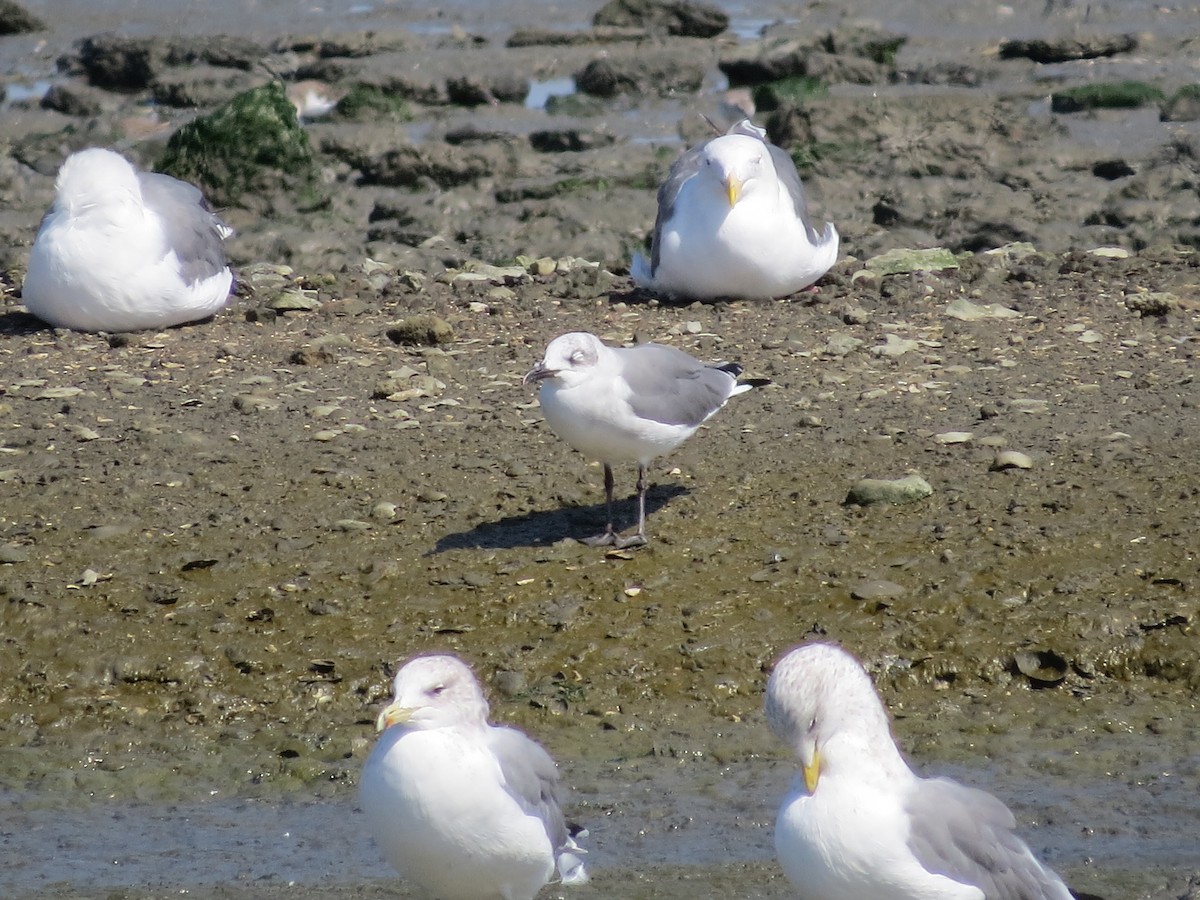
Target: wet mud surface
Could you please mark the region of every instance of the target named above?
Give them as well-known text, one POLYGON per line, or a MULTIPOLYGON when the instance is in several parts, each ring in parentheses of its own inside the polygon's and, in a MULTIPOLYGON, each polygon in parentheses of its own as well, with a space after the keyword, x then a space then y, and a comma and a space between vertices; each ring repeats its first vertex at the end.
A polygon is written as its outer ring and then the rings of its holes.
MULTIPOLYGON (((24 313, 16 288, 32 231, 52 194, 52 157, 115 130, 123 105, 71 127, 32 105, 5 110, 6 283, 0 326, 0 877, 18 898, 409 896, 360 832, 353 790, 394 665, 414 652, 452 650, 470 661, 489 688, 495 718, 529 729, 556 755, 572 788, 571 814, 590 829, 594 882, 570 897, 790 896, 771 855, 774 808, 792 769, 760 715, 766 673, 777 654, 814 634, 843 643, 867 662, 896 718, 896 735, 917 766, 992 790, 1012 806, 1030 843, 1077 887, 1107 897, 1180 898, 1197 875, 1200 527, 1200 258, 1196 251, 1196 136, 1143 110, 1106 111, 1071 120, 1037 107, 1046 70, 973 53, 1002 39, 1000 24, 957 39, 954 26, 911 28, 918 48, 986 63, 983 88, 840 87, 816 101, 812 140, 833 149, 804 174, 842 234, 846 255, 815 292, 770 303, 668 304, 633 290, 623 268, 654 222, 653 187, 695 123, 691 99, 625 100, 567 124, 616 139, 580 152, 541 153, 525 143, 548 114, 516 104, 420 107, 413 123, 314 123, 334 204, 306 218, 231 210, 240 293, 214 320, 161 333, 110 337, 50 331, 24 313), (602 473, 550 434, 522 377, 553 336, 588 329, 613 342, 658 339, 710 360, 735 360, 772 384, 738 397, 652 472, 648 547, 612 555, 574 541, 603 525, 602 473), (349 159, 380 159, 397 140, 458 154, 444 134, 464 123, 503 131, 476 148, 490 172, 457 185, 363 185, 349 159), (920 474, 934 493, 907 506, 845 504, 855 482, 920 474), (958 252, 954 269, 883 274, 863 262, 889 249, 939 244, 958 252), (437 316, 454 334, 436 347, 396 343, 415 316, 437 316), (558 259, 536 275, 464 264, 510 262, 520 254, 558 259), (1135 171, 1110 184, 1092 169, 1117 154, 1135 171)), ((549 79, 574 72, 595 50, 460 50, 412 39, 443 67, 463 63, 484 81, 500 66, 549 79)), ((1122 61, 1177 77, 1187 41, 1159 36, 1122 61)), ((662 52, 718 60, 738 39, 663 41, 662 52)), ((1021 28, 1069 31, 1081 24, 1021 19, 1021 28)), ((632 466, 617 469, 619 495, 633 495, 632 466)), ((132 156, 153 158, 153 140, 126 145, 132 156)))

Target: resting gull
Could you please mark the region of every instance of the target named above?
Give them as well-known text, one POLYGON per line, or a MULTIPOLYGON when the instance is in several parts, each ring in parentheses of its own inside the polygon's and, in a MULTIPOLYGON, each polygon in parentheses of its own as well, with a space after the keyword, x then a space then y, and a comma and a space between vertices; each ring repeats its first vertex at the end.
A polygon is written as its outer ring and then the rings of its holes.
POLYGON ((630 269, 635 282, 642 287, 689 299, 737 298, 764 299, 789 295, 810 286, 829 270, 836 260, 840 238, 832 222, 819 233, 812 222, 801 180, 789 153, 767 141, 765 132, 744 118, 723 135, 700 144, 678 158, 658 192, 658 209, 649 261, 637 253, 630 269))
POLYGON ((645 544, 646 468, 651 460, 672 450, 688 438, 730 398, 764 382, 758 381, 737 382, 742 369, 738 364, 705 365, 677 348, 651 343, 625 348, 611 348, 590 333, 574 332, 558 336, 547 346, 544 358, 525 375, 524 383, 538 383, 541 409, 552 430, 575 449, 603 463, 607 510, 606 532, 585 541, 590 544, 629 547, 645 544), (636 534, 621 538, 614 529, 612 510, 614 482, 612 463, 629 459, 638 463, 639 518, 636 534))
POLYGON ((588 881, 578 848, 570 834, 559 805, 558 768, 543 748, 518 730, 488 724, 488 704, 470 667, 451 655, 432 655, 412 658, 395 674, 393 701, 378 715, 379 738, 363 769, 359 799, 376 843, 397 872, 443 900, 531 900, 551 879, 572 885, 588 881))
POLYGON ((226 304, 234 276, 226 265, 221 241, 232 232, 211 211, 197 188, 167 175, 137 171, 124 157, 108 149, 92 148, 69 155, 57 173, 55 202, 44 218, 32 249, 21 295, 29 312, 53 326, 86 331, 117 332, 168 327, 209 317, 226 304))
POLYGON ((1071 900, 1072 894, 1056 874, 1040 863, 1014 831, 1016 820, 1004 804, 991 795, 945 778, 920 778, 909 768, 891 737, 887 713, 863 667, 848 653, 836 646, 815 643, 793 649, 778 662, 768 682, 765 709, 773 731, 798 755, 802 769, 779 811, 776 824, 776 848, 781 865, 802 899, 836 900, 1071 900))

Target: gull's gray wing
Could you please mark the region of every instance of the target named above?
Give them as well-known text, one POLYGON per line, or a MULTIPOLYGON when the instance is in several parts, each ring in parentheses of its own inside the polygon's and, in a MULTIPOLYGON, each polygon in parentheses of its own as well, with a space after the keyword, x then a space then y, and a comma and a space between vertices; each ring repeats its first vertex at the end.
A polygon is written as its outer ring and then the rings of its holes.
POLYGON ((795 212, 805 228, 811 243, 818 246, 824 237, 814 227, 808 207, 804 189, 793 159, 786 151, 764 139, 778 177, 786 188, 793 202, 795 212))
POLYGON ((660 244, 662 230, 665 224, 673 215, 676 201, 684 183, 701 170, 701 155, 707 140, 688 150, 672 164, 667 177, 657 191, 657 214, 652 238, 650 272, 651 277, 655 276, 660 260, 660 244))
POLYGON ((192 185, 161 173, 139 172, 138 176, 144 204, 159 217, 165 228, 168 242, 178 257, 184 282, 190 283, 218 274, 226 266, 222 240, 231 232, 211 210, 198 189, 192 185))
POLYGON ((614 348, 621 362, 621 375, 630 387, 629 403, 636 416, 665 424, 697 427, 722 406, 733 392, 740 366, 716 367, 705 365, 684 352, 673 347, 648 342, 631 348, 614 348))
POLYGON ((1014 831, 1016 820, 1003 803, 989 794, 945 778, 920 779, 905 808, 912 821, 909 845, 915 857, 927 870, 979 888, 988 900, 1072 900, 1070 892, 1058 876, 1040 863, 1014 831))
POLYGON ((552 845, 556 851, 568 844, 569 835, 561 809, 558 793, 559 777, 557 766, 545 750, 522 732, 508 727, 490 726, 488 732, 488 744, 499 761, 509 794, 514 797, 525 812, 542 820, 552 845))

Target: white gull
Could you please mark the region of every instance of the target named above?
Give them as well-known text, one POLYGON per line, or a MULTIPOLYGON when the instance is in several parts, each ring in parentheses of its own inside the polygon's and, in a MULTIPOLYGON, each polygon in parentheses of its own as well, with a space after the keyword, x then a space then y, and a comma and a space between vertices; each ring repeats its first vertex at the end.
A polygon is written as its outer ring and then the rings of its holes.
POLYGON ((634 280, 639 286, 674 296, 699 300, 721 298, 763 299, 786 296, 810 286, 830 269, 838 257, 839 235, 831 222, 818 233, 811 219, 804 190, 794 163, 786 151, 767 141, 765 132, 745 118, 723 134, 692 148, 675 162, 658 192, 658 208, 649 260, 636 253, 630 270, 634 280))
POLYGON ((787 877, 804 900, 1071 900, 1072 894, 1056 874, 1039 862, 1015 832, 1013 814, 996 797, 945 778, 921 778, 908 767, 890 734, 888 716, 867 673, 851 655, 837 646, 815 643, 793 649, 778 662, 768 682, 765 708, 768 721, 779 738, 798 756, 802 769, 779 811, 776 824, 776 853, 787 877))
POLYGON ((225 262, 222 242, 231 232, 207 206, 198 188, 166 175, 139 171, 119 154, 98 147, 71 154, 57 174, 55 202, 44 218, 32 248, 21 296, 30 313, 54 326, 86 331, 117 332, 166 327, 203 319, 215 313, 226 304, 234 277, 225 262))
POLYGON ((423 889, 445 900, 531 900, 551 879, 574 885, 588 881, 577 846, 569 832, 560 807, 558 768, 543 748, 518 730, 488 724, 488 704, 472 671, 464 662, 447 654, 410 659, 395 675, 393 701, 378 715, 379 738, 364 767, 360 782, 360 800, 372 836, 394 868, 423 889))
POLYGON ((540 404, 549 427, 572 447, 603 464, 607 511, 607 530, 586 543, 626 547, 645 544, 646 469, 651 460, 678 447, 733 396, 748 390, 762 381, 737 382, 742 369, 738 364, 707 365, 676 348, 651 342, 627 348, 610 348, 589 332, 572 332, 557 337, 547 346, 543 359, 526 374, 524 383, 538 383, 540 404), (638 462, 639 517, 636 534, 620 537, 614 529, 612 510, 614 482, 612 463, 627 460, 638 462))

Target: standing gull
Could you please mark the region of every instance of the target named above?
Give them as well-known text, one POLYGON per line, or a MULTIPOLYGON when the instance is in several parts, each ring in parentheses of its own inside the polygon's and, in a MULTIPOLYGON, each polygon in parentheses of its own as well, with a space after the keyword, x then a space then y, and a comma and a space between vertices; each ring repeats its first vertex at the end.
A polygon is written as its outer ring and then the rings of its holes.
POLYGON ((745 118, 723 135, 700 144, 678 158, 658 192, 658 208, 649 263, 641 254, 635 255, 630 272, 638 286, 691 299, 735 298, 764 299, 789 295, 810 286, 829 270, 836 260, 840 238, 832 222, 819 233, 813 225, 801 180, 788 152, 766 141, 766 133, 745 118))
POLYGON ((552 430, 575 449, 603 463, 608 523, 604 533, 586 540, 586 544, 628 547, 645 544, 646 468, 651 460, 678 447, 732 397, 762 382, 737 383, 742 367, 734 363, 710 366, 673 347, 652 343, 626 348, 609 348, 591 333, 573 332, 556 337, 548 346, 543 359, 526 374, 524 383, 540 383, 539 400, 545 417, 552 430), (638 462, 639 519, 636 534, 622 538, 614 529, 612 512, 614 483, 612 462, 631 460, 638 462))
POLYGON ((792 650, 779 661, 767 684, 766 715, 774 732, 798 755, 802 770, 782 804, 776 821, 776 849, 781 865, 802 898, 826 900, 1071 900, 1071 894, 1058 876, 1040 863, 1014 831, 1016 821, 1005 805, 991 795, 945 778, 920 778, 909 768, 891 737, 887 714, 866 671, 850 654, 835 646, 813 643, 792 650))
POLYGON ((571 885, 588 881, 577 846, 570 835, 559 805, 557 767, 544 749, 518 730, 488 724, 488 704, 470 668, 452 655, 419 656, 406 663, 394 677, 394 698, 376 720, 380 736, 362 771, 359 799, 375 841, 396 870, 442 900, 530 900, 552 879, 571 885))
POLYGON ((52 325, 84 331, 115 332, 168 327, 209 317, 226 304, 234 277, 225 263, 222 242, 231 232, 207 206, 198 188, 166 175, 138 171, 117 152, 94 147, 69 156, 57 174, 55 201, 42 223, 32 249, 21 294, 29 312, 52 325))

